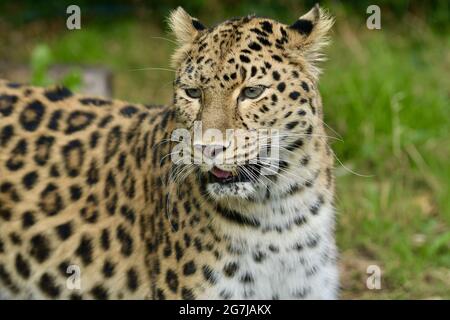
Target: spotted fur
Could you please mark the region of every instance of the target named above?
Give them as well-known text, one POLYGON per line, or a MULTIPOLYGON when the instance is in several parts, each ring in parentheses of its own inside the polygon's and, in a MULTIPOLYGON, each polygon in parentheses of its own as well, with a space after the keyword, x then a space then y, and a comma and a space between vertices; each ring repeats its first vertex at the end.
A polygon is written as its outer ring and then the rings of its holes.
MULTIPOLYGON (((333 155, 328 145, 322 120, 322 107, 318 86, 320 51, 333 21, 316 7, 290 26, 265 18, 250 16, 226 21, 209 29, 180 8, 172 13, 170 21, 178 43, 172 62, 176 69, 173 106, 150 106, 79 96, 62 87, 42 88, 24 86, 4 81, 0 81, 0 298, 73 299, 336 299, 338 284, 334 230, 333 196, 334 192, 333 155), (182 179, 170 179, 176 169, 168 156, 173 145, 167 142, 175 128, 192 129, 195 120, 201 120, 205 128, 238 128, 243 129, 276 128, 283 132, 281 159, 277 174, 249 181, 224 184, 208 180, 209 166, 202 164, 182 179), (263 85, 268 87, 259 98, 251 101, 239 98, 239 91, 251 85, 263 85), (203 97, 194 100, 186 95, 185 88, 201 87, 203 97), (81 289, 71 287, 74 265, 80 269, 81 289)), ((245 156, 257 157, 257 149, 245 156)))

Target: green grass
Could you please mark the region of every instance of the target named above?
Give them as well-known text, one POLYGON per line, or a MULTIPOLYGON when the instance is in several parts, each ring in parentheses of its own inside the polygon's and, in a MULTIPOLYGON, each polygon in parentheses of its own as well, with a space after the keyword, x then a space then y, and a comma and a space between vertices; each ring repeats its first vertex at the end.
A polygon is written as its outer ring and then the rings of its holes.
MULTIPOLYGON (((450 176, 448 161, 450 155, 449 118, 449 73, 450 69, 449 40, 422 27, 410 32, 407 24, 392 30, 388 25, 380 31, 369 31, 355 24, 344 23, 339 19, 333 35, 333 43, 327 51, 330 60, 325 64, 320 86, 323 97, 326 123, 337 131, 344 141, 332 143, 337 157, 346 167, 336 164, 337 174, 338 241, 341 252, 343 298, 450 298, 450 198, 448 183, 450 176), (380 265, 382 272, 382 290, 366 289, 366 267, 371 264, 380 265)), ((81 31, 61 31, 45 32, 45 27, 30 26, 0 39, 0 58, 26 63, 35 45, 45 43, 50 47, 53 59, 58 63, 102 64, 115 70, 115 97, 139 102, 170 103, 172 72, 157 70, 133 70, 138 68, 160 67, 167 68, 173 43, 156 37, 166 36, 160 28, 143 21, 131 22, 124 20, 110 25, 92 24, 84 25, 81 31), (13 54, 9 48, 18 33, 27 39, 26 46, 16 46, 13 54)))
POLYGON ((333 145, 339 159, 353 171, 373 177, 361 177, 349 172, 337 164, 339 174, 337 207, 340 212, 338 234, 338 239, 343 255, 343 265, 357 270, 346 270, 351 281, 343 282, 345 297, 384 298, 424 298, 437 297, 450 298, 450 213, 448 183, 450 176, 448 163, 450 143, 448 130, 450 116, 448 91, 449 83, 446 73, 449 69, 448 40, 424 33, 418 38, 386 31, 367 31, 353 32, 350 25, 338 25, 337 38, 329 53, 330 58, 320 85, 325 107, 326 120, 343 138, 344 142, 333 145), (383 289, 379 291, 368 291, 361 280, 368 264, 382 265, 383 289))

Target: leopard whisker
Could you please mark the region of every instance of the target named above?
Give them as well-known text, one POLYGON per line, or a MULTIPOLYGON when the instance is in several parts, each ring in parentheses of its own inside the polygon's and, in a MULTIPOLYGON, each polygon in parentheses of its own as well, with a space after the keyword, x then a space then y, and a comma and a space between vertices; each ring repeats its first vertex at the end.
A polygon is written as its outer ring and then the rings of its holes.
POLYGON ((168 68, 160 67, 147 67, 143 68, 140 68, 130 69, 127 71, 133 71, 131 72, 138 71, 145 71, 149 70, 156 71, 167 71, 175 73, 176 71, 176 70, 168 68))

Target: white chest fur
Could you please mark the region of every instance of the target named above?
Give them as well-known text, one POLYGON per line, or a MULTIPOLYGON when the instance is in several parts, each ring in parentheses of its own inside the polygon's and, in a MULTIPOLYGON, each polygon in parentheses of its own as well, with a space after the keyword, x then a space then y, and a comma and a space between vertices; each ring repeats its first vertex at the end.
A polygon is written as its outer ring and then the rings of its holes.
POLYGON ((266 230, 248 227, 227 229, 229 247, 215 272, 215 283, 204 292, 204 296, 199 298, 235 299, 337 299, 338 275, 336 264, 336 250, 334 238, 334 210, 330 204, 324 204, 313 216, 308 209, 315 200, 311 197, 311 203, 305 203, 300 199, 293 198, 289 200, 254 209, 259 210, 259 214, 265 214, 262 210, 273 211, 265 213, 276 219, 279 223, 268 222, 266 230), (272 228, 267 227, 272 224, 272 228))

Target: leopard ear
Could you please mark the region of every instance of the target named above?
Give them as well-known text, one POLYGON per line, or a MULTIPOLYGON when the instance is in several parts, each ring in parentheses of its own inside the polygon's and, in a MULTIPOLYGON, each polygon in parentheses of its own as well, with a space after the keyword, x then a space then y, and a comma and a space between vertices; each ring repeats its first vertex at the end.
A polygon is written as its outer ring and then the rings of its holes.
POLYGON ((207 28, 195 18, 191 17, 182 7, 178 7, 178 8, 171 12, 169 19, 169 24, 170 28, 174 34, 178 43, 182 45, 193 41, 196 36, 202 31, 207 28))
POLYGON ((330 16, 316 4, 311 10, 299 18, 298 20, 288 27, 291 40, 291 46, 296 52, 300 52, 305 59, 313 65, 317 62, 323 60, 323 56, 321 52, 321 49, 328 44, 328 33, 334 23, 334 19, 330 16))

